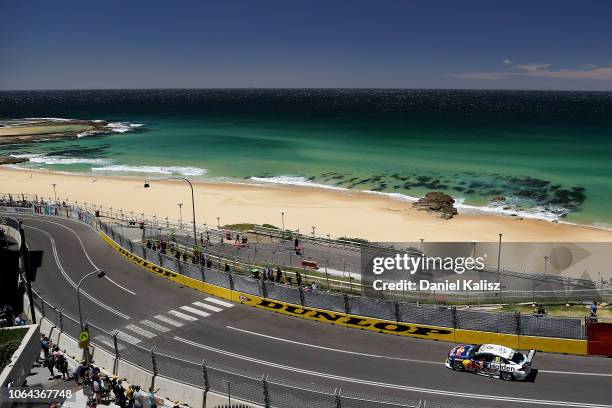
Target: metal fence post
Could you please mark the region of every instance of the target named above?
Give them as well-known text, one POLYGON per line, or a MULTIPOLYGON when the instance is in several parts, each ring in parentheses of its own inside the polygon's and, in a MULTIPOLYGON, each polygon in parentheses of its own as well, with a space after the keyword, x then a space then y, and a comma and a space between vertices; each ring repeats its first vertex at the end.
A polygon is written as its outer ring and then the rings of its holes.
POLYGON ((516 333, 517 335, 521 335, 522 328, 521 327, 521 313, 519 312, 515 312, 516 324, 516 333))
POLYGON ((266 408, 270 408, 270 404, 269 387, 267 381, 267 376, 264 374, 262 377, 262 385, 264 401, 264 407, 266 408))
POLYGON ((204 359, 202 362, 202 370, 204 385, 204 390, 206 394, 208 392, 210 387, 209 383, 209 379, 208 374, 206 362, 204 359))
POLYGON ((303 290, 301 286, 299 287, 298 287, 300 299, 300 302, 301 306, 305 306, 305 298, 303 290))
POLYGON ((43 318, 45 318, 46 317, 45 304, 44 298, 40 297, 40 301, 41 309, 40 311, 43 318))
POLYGON ((205 268, 203 263, 201 262, 204 262, 204 258, 203 257, 200 261, 200 266, 201 278, 203 282, 206 282, 206 278, 204 270, 205 268))
POLYGON ((143 259, 145 259, 146 261, 147 257, 146 250, 146 246, 144 245, 142 245, 143 259))
POLYGON ((116 331, 112 334, 114 349, 115 353, 115 357, 117 358, 121 357, 119 355, 118 341, 118 339, 117 337, 119 332, 117 331, 116 331))
POLYGON ((231 291, 232 290, 234 290, 234 284, 233 277, 231 273, 228 274, 228 279, 231 291))
POLYGON ((266 298, 268 297, 267 293, 268 293, 267 289, 267 285, 266 281, 259 281, 260 286, 261 288, 260 292, 262 297, 266 298))
POLYGON ((453 324, 453 328, 456 329, 458 328, 457 315, 457 311, 455 306, 452 306, 451 309, 452 320, 453 324))
POLYGON ((345 311, 346 314, 350 314, 350 305, 348 295, 344 293, 343 295, 345 311))
POLYGON ((59 321, 59 325, 60 331, 64 332, 63 331, 63 309, 59 310, 60 309, 55 309, 58 311, 59 321))
POLYGON ((337 408, 341 408, 342 405, 341 400, 341 389, 337 388, 336 388, 334 392, 334 407, 337 408))
POLYGON ((152 382, 151 386, 154 387, 155 382, 155 378, 157 375, 157 364, 155 352, 156 348, 156 346, 153 346, 150 351, 151 355, 152 367, 153 371, 152 382))
POLYGON ((394 305, 394 309, 396 321, 401 321, 401 316, 398 302, 397 301, 393 301, 394 305))

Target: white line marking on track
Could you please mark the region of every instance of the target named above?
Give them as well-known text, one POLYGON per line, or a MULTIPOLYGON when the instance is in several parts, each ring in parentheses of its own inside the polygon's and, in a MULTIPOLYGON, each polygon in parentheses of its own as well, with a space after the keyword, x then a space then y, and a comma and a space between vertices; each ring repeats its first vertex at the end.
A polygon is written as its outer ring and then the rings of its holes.
POLYGON ((147 338, 151 338, 156 336, 157 335, 153 333, 133 324, 130 324, 125 326, 125 328, 130 330, 142 336, 147 338))
POLYGON ((273 367, 289 371, 325 378, 385 388, 396 389, 412 392, 442 395, 463 398, 500 401, 542 405, 562 406, 576 408, 612 408, 612 405, 576 402, 546 400, 501 396, 496 395, 476 394, 408 386, 397 384, 392 384, 341 376, 320 372, 302 369, 275 363, 246 356, 215 348, 175 336, 174 339, 180 342, 217 353, 269 367, 273 367))
POLYGON ((198 319, 192 316, 179 312, 175 310, 170 310, 168 313, 172 315, 188 321, 197 321, 198 319))
MULTIPOLYGON (((88 260, 92 266, 96 269, 101 269, 96 265, 95 265, 85 248, 83 243, 79 235, 72 229, 60 223, 55 222, 46 220, 42 220, 35 218, 28 218, 31 219, 38 220, 38 221, 52 224, 57 225, 66 229, 72 232, 76 236, 85 255, 88 260)), ((104 277, 116 286, 125 291, 133 295, 136 295, 136 293, 128 289, 117 283, 113 280, 107 275, 104 277)), ((33 228, 35 227, 30 227, 33 228)))
POLYGON ((156 330, 164 333, 170 331, 170 329, 162 325, 149 320, 141 320, 140 323, 156 330))
POLYGON ((180 306, 180 309, 199 315, 203 317, 207 317, 210 316, 210 313, 205 312, 195 308, 188 306, 180 306))
POLYGON ((225 326, 229 329, 261 337, 293 344, 330 351, 348 354, 365 356, 366 357, 380 358, 401 361, 441 365, 445 364, 443 362, 431 361, 414 359, 395 357, 373 354, 350 351, 322 346, 286 339, 276 337, 251 331, 237 328, 230 326, 225 326))
POLYGON ((231 303, 227 302, 211 297, 208 297, 203 300, 205 300, 212 303, 215 303, 222 306, 228 307, 232 307, 235 306, 231 303))
MULTIPOLYGON (((25 227, 39 231, 46 235, 50 240, 55 261, 57 265, 60 272, 73 288, 77 289, 77 284, 73 281, 63 268, 59 259, 59 255, 57 249, 54 238, 48 232, 38 228, 26 225, 25 227)), ((81 289, 80 292, 82 294, 87 298, 99 306, 125 319, 129 319, 130 317, 103 303, 95 298, 85 291, 81 289)))
POLYGON ((571 375, 592 376, 612 377, 612 374, 603 373, 599 373, 577 372, 572 372, 568 371, 566 372, 562 371, 542 370, 538 369, 539 374, 540 373, 559 374, 571 375))
POLYGON ((222 308, 217 307, 206 304, 202 302, 197 301, 192 303, 194 305, 214 312, 219 312, 223 310, 222 308))
MULTIPOLYGON (((108 346, 114 350, 114 343, 112 338, 104 335, 100 335, 96 336, 92 339, 94 344, 97 343, 101 343, 107 346, 108 346)), ((118 344, 119 351, 125 348, 122 344, 118 344)))
POLYGON ((183 326, 183 323, 167 317, 163 315, 155 315, 153 317, 161 321, 174 326, 176 327, 180 327, 183 326))
MULTIPOLYGON (((226 328, 248 334, 270 339, 313 348, 348 354, 365 356, 366 357, 380 358, 401 361, 439 365, 443 365, 443 362, 422 360, 387 356, 339 349, 311 344, 272 336, 243 329, 232 327, 234 326, 226 326, 226 328)), ((612 377, 612 374, 602 373, 576 372, 571 372, 544 370, 538 369, 538 373, 541 373, 573 375, 594 376, 612 377)))
POLYGON ((135 337, 124 332, 117 330, 117 337, 120 339, 129 343, 136 344, 141 342, 141 339, 135 337))

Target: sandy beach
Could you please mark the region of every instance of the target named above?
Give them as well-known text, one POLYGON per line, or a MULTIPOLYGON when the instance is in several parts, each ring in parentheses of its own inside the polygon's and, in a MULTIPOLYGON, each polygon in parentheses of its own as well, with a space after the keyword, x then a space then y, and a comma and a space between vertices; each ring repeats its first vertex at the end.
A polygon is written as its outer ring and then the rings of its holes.
MULTIPOLYGON (((271 186, 206 182, 194 184, 197 222, 216 225, 218 216, 222 225, 243 222, 281 224, 281 211, 285 212, 285 228, 311 232, 314 225, 317 235, 329 234, 333 237, 343 236, 364 238, 374 241, 417 241, 422 238, 428 241, 496 241, 500 232, 505 242, 612 242, 612 231, 561 223, 494 215, 461 214, 450 220, 444 220, 426 212, 413 209, 410 202, 359 192, 347 192, 305 187, 271 186)), ((99 177, 26 170, 4 167, 0 171, 0 192, 37 194, 46 197, 53 197, 52 183, 56 183, 58 200, 69 200, 121 209, 126 213, 132 212, 179 219, 178 203, 183 203, 183 220, 191 220, 191 200, 188 184, 171 180, 150 181, 151 187, 145 190, 142 179, 123 177, 99 177)))

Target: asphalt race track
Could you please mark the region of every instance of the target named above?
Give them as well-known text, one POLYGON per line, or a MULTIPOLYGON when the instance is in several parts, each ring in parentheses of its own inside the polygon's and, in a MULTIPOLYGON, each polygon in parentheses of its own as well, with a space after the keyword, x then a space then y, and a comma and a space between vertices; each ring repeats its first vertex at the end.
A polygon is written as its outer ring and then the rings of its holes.
POLYGON ((147 347, 155 345, 161 350, 167 350, 259 375, 263 374, 369 394, 394 396, 414 400, 421 399, 485 407, 550 406, 583 407, 612 407, 612 359, 571 356, 537 353, 532 366, 539 370, 533 382, 509 382, 448 370, 443 364, 452 343, 405 338, 339 327, 286 316, 245 306, 212 299, 207 295, 160 278, 127 261, 105 244, 91 227, 75 221, 50 217, 23 216, 29 251, 42 251, 42 263, 33 280, 33 288, 71 316, 78 316, 74 285, 87 273, 97 268, 104 269, 112 280, 91 277, 83 285, 81 299, 84 317, 108 331, 119 330, 129 339, 147 347))

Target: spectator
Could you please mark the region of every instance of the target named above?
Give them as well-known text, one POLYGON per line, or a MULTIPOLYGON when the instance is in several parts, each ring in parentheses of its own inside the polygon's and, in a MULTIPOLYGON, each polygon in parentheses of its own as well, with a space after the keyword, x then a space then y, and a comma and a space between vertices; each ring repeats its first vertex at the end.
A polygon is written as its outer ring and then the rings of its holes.
POLYGON ((598 304, 596 300, 593 300, 593 301, 590 307, 590 318, 592 319, 596 319, 597 317, 598 308, 598 304))
POLYGON ((17 315, 15 318, 14 325, 17 326, 22 326, 26 324, 26 321, 20 316, 22 315, 17 315))
POLYGON ((298 238, 295 238, 294 242, 294 246, 296 250, 296 252, 299 246, 299 242, 298 238))
POLYGON ((41 347, 43 351, 45 362, 48 357, 49 355, 49 340, 46 336, 42 335, 41 336, 41 347))
POLYGON ((151 250, 152 244, 151 240, 147 240, 146 245, 146 246, 149 250, 150 248, 151 250))
POLYGON ((121 408, 125 408, 126 400, 125 391, 123 387, 122 380, 119 380, 114 384, 113 389, 113 393, 115 396, 115 401, 117 405, 121 408))
POLYGON ((175 253, 175 258, 178 260, 180 260, 180 255, 181 257, 180 251, 177 249, 175 253))
POLYGON ((317 290, 318 288, 318 286, 316 282, 313 282, 311 285, 311 289, 313 292, 317 290))
POLYGON ((187 256, 187 252, 185 252, 187 251, 183 252, 182 256, 183 260, 183 262, 187 262, 188 257, 187 256))
POLYGON ((150 408, 157 408, 157 407, 155 396, 155 392, 156 394, 159 390, 159 387, 158 389, 154 391, 152 386, 150 386, 148 391, 147 396, 148 403, 150 408))
POLYGON ((127 390, 126 395, 128 404, 128 408, 133 408, 134 406, 134 385, 130 385, 127 390))
POLYGON ((97 374, 93 374, 90 381, 91 383, 91 387, 95 395, 96 401, 99 404, 101 401, 101 393, 102 389, 99 376, 97 374))
POLYGON ((80 365, 75 369, 74 374, 74 379, 77 384, 81 384, 80 383, 79 379, 82 378, 84 379, 86 370, 87 368, 85 361, 82 361, 80 365))
POLYGON ((282 272, 280 268, 281 267, 277 267, 276 276, 276 283, 280 283, 282 278, 282 272))
POLYGON ((133 396, 134 402, 134 408, 143 408, 144 406, 144 397, 140 390, 140 386, 138 385, 137 384, 134 388, 133 396))
POLYGON ((211 258, 207 258, 206 263, 206 267, 210 269, 212 268, 212 260, 211 258))
POLYGON ((50 377, 49 380, 51 380, 55 379, 54 366, 55 368, 56 358, 54 354, 55 353, 48 353, 48 355, 45 361, 45 365, 48 369, 50 373, 50 377))
POLYGON ((57 358, 56 366, 62 375, 62 379, 66 380, 66 381, 70 379, 70 376, 68 372, 68 362, 64 354, 59 354, 57 358))
POLYGON ((225 263, 224 270, 224 271, 229 273, 230 271, 230 267, 228 263, 225 263))

